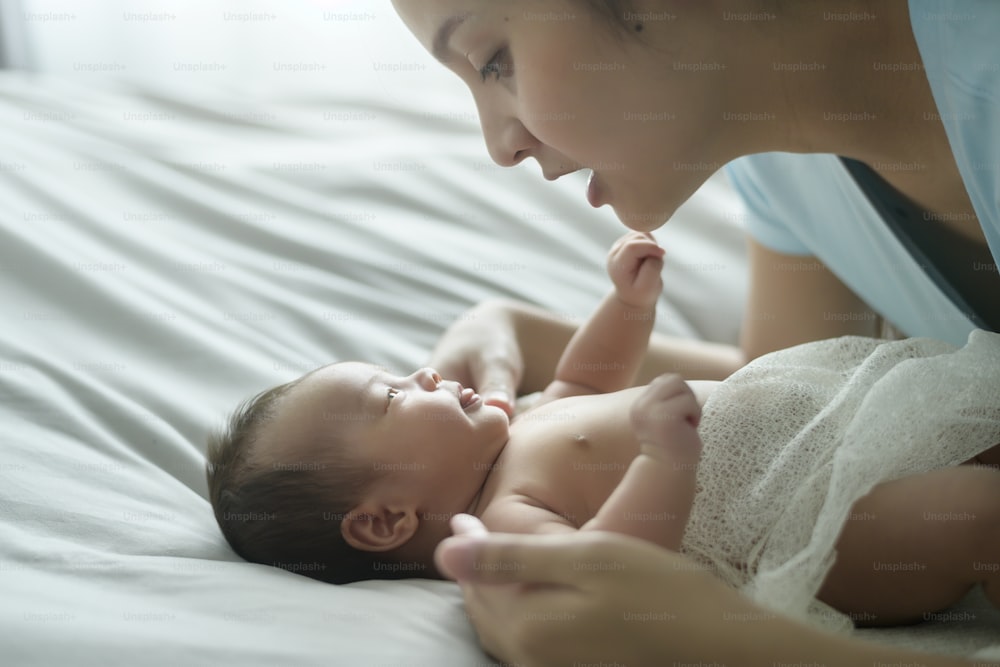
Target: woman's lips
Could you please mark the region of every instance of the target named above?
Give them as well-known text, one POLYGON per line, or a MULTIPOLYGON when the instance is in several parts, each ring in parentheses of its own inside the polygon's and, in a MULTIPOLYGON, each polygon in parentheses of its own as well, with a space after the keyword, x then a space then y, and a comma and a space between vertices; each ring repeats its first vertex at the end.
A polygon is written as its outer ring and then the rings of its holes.
POLYGON ((599 178, 596 172, 592 171, 588 181, 586 196, 589 204, 594 208, 598 208, 606 203, 603 199, 603 192, 599 178))

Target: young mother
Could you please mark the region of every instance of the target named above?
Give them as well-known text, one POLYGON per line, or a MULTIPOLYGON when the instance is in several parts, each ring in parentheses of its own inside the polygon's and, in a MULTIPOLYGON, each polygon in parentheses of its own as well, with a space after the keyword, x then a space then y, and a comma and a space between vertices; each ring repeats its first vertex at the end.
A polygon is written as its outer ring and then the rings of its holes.
MULTIPOLYGON (((507 167, 533 157, 549 180, 584 168, 593 172, 586 195, 593 206, 610 205, 625 225, 638 230, 655 230, 704 182, 714 166, 724 165, 748 207, 749 294, 739 348, 659 338, 651 347, 647 376, 676 369, 691 377, 722 378, 756 356, 795 344, 839 335, 877 335, 882 322, 909 336, 933 336, 961 345, 972 328, 1000 329, 1000 42, 1000 3, 990 0, 843 0, 821 3, 769 0, 393 0, 398 13, 428 50, 467 83, 476 101, 490 155, 507 167)), ((579 557, 595 545, 594 537, 547 540, 526 536, 478 536, 477 545, 501 545, 525 567, 502 569, 503 562, 460 561, 453 541, 441 553, 454 572, 465 571, 465 587, 481 637, 500 657, 530 663, 588 661, 583 641, 548 642, 556 634, 613 639, 608 655, 637 646, 649 624, 622 622, 621 593, 604 585, 624 578, 584 569, 558 572, 562 610, 580 621, 553 625, 524 619, 551 590, 542 587, 492 588, 472 582, 485 571, 543 583, 556 576, 550 568, 532 569, 525 564, 579 557), (502 632, 490 622, 506 613, 516 631, 502 632)), ((506 407, 514 390, 533 391, 548 378, 561 350, 522 360, 509 324, 488 312, 450 328, 435 353, 434 364, 506 407)), ((743 604, 681 566, 676 555, 652 555, 621 538, 605 537, 600 549, 618 548, 624 561, 652 577, 631 582, 636 597, 657 590, 702 590, 703 615, 743 604), (664 567, 645 567, 660 557, 664 567)), ((717 647, 743 647, 744 635, 735 630, 714 638, 717 647)), ((757 645, 765 662, 779 658, 773 641, 757 645)), ((671 639, 694 646, 699 632, 692 629, 671 639)), ((554 317, 547 325, 568 339, 573 331, 554 317)))

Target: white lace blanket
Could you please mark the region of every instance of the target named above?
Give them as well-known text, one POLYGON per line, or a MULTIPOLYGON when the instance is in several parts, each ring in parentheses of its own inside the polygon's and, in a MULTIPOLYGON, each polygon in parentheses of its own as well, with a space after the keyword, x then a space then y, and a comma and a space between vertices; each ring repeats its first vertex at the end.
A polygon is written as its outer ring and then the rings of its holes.
POLYGON ((834 545, 854 503, 881 482, 961 463, 1000 441, 1000 335, 974 331, 963 349, 927 338, 888 342, 851 337, 809 344, 762 357, 723 383, 706 404, 701 428, 706 450, 699 471, 699 491, 683 549, 766 606, 831 627, 849 628, 851 620, 813 599, 835 558, 834 545))

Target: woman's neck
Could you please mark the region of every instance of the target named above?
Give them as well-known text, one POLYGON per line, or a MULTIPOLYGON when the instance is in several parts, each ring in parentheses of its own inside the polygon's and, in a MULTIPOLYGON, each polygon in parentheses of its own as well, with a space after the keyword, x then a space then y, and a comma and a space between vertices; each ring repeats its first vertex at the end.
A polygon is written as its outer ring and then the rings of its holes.
MULTIPOLYGON (((758 127, 736 127, 735 145, 739 155, 770 151, 834 153, 870 163, 930 159, 936 147, 913 142, 915 138, 926 136, 927 114, 937 112, 910 24, 908 3, 904 0, 877 2, 857 0, 827 3, 773 1, 772 20, 757 19, 758 24, 750 28, 735 21, 722 21, 722 44, 733 44, 727 81, 734 104, 772 114, 772 122, 751 124, 758 127)), ((744 5, 736 0, 725 0, 722 5, 744 5)))

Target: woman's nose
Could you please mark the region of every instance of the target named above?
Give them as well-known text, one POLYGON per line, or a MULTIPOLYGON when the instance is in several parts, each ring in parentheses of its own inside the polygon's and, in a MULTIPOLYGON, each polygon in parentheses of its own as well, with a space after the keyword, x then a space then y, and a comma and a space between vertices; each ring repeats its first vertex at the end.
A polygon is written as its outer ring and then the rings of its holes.
POLYGON ((489 154, 495 163, 503 167, 513 167, 532 155, 532 149, 539 144, 538 140, 525 128, 518 118, 506 114, 487 112, 480 107, 480 123, 489 154))
POLYGON ((420 368, 414 375, 417 382, 422 388, 428 391, 434 391, 442 381, 440 374, 435 370, 431 368, 420 368))

